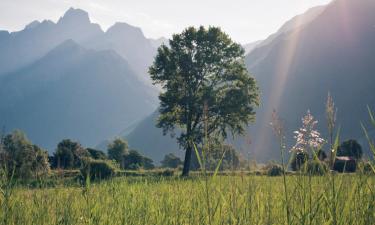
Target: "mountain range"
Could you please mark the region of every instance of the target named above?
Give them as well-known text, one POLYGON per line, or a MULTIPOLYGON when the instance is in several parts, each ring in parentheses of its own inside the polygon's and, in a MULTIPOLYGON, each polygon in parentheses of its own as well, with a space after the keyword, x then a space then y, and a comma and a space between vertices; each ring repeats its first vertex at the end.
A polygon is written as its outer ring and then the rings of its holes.
MULTIPOLYGON (((359 122, 368 120, 367 104, 375 110, 375 96, 372 89, 375 85, 375 65, 372 61, 375 57, 375 9, 375 1, 369 0, 352 1, 348 0, 336 0, 330 4, 314 19, 305 25, 278 36, 267 45, 259 47, 246 56, 246 62, 249 70, 256 78, 262 92, 262 106, 258 112, 257 124, 251 127, 251 134, 254 138, 253 146, 256 151, 257 158, 265 161, 269 157, 277 158, 278 154, 274 150, 277 144, 271 142, 272 134, 268 124, 273 109, 276 109, 284 120, 287 127, 286 131, 289 137, 294 136, 292 132, 302 125, 300 119, 309 108, 319 122, 318 128, 325 137, 327 135, 325 111, 325 104, 328 92, 333 96, 337 109, 337 124, 340 128, 341 139, 359 139, 364 135, 359 122)), ((289 145, 293 144, 291 139, 289 145)))
POLYGON ((56 23, 49 21, 39 22, 35 21, 26 26, 24 30, 11 33, 4 31, 0 32, 0 123, 6 130, 21 129, 27 133, 31 140, 49 150, 53 151, 57 143, 64 138, 71 138, 89 146, 95 146, 102 140, 110 138, 118 134, 125 128, 144 118, 157 108, 157 97, 158 89, 152 86, 146 71, 151 62, 156 51, 153 41, 146 38, 140 29, 124 23, 117 23, 105 32, 96 24, 91 23, 88 14, 84 10, 70 8, 56 23))
MULTIPOLYGON (((246 155, 250 154, 256 160, 264 162, 280 158, 277 143, 270 126, 272 110, 277 110, 285 124, 288 148, 294 144, 293 131, 298 129, 302 124, 300 119, 309 109, 319 122, 318 129, 326 138, 327 134, 325 111, 325 105, 328 92, 333 96, 337 109, 337 128, 340 127, 340 136, 342 140, 352 138, 360 140, 364 148, 365 152, 369 153, 360 123, 368 121, 367 105, 375 109, 375 96, 372 90, 375 85, 375 13, 375 1, 369 0, 352 1, 348 0, 336 0, 327 5, 313 8, 303 14, 295 17, 288 21, 274 34, 252 47, 245 59, 248 70, 257 80, 261 93, 261 105, 257 112, 256 123, 250 126, 248 132, 248 137, 227 141, 232 143, 246 155)), ((138 147, 147 152, 153 151, 164 154, 178 148, 170 136, 162 136, 161 130, 154 127, 158 114, 154 113, 126 136, 134 147, 138 147), (153 140, 159 140, 157 144, 149 143, 140 141, 138 135, 144 135, 153 140), (161 139, 164 144, 160 144, 161 139)))
MULTIPOLYGON (((174 138, 162 135, 162 130, 155 127, 158 116, 157 108, 159 88, 152 86, 146 69, 152 62, 158 46, 169 43, 166 38, 149 39, 144 36, 141 29, 125 23, 117 23, 104 32, 99 25, 91 23, 87 12, 71 8, 55 23, 51 21, 33 22, 26 26, 24 30, 17 32, 0 31, 0 125, 4 125, 7 130, 18 128, 23 129, 34 142, 52 151, 62 138, 72 138, 88 146, 96 146, 104 150, 107 141, 117 135, 127 139, 131 148, 137 149, 159 162, 166 153, 174 152, 178 155, 183 155, 174 138)), ((372 89, 375 85, 375 13, 375 2, 371 0, 334 0, 330 4, 313 8, 285 23, 280 29, 265 40, 245 45, 247 52, 245 59, 248 70, 257 80, 261 93, 261 105, 257 112, 256 122, 247 129, 251 140, 251 146, 247 137, 227 141, 232 143, 245 154, 249 153, 260 162, 279 158, 278 147, 269 125, 273 109, 277 110, 285 122, 288 147, 293 145, 293 132, 302 124, 300 119, 309 109, 319 122, 318 128, 325 137, 328 133, 325 124, 325 103, 328 92, 332 95, 338 108, 337 121, 342 139, 355 138, 364 142, 360 121, 366 122, 368 118, 366 106, 375 109, 375 96, 372 89)))

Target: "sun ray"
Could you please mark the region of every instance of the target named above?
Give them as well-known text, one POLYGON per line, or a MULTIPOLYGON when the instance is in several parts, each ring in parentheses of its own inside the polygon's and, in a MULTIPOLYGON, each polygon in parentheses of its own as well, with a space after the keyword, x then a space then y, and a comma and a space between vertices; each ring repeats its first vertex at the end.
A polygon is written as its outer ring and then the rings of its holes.
MULTIPOLYGON (((268 135, 270 128, 268 125, 270 121, 271 116, 273 109, 278 109, 284 90, 292 64, 295 59, 295 55, 296 49, 299 43, 300 37, 300 33, 303 28, 302 27, 295 30, 287 35, 281 50, 281 54, 278 56, 276 70, 278 74, 271 75, 273 80, 269 90, 262 90, 265 91, 269 91, 270 95, 265 105, 263 105, 265 113, 263 116, 262 121, 258 121, 262 124, 258 132, 260 133, 259 138, 254 147, 256 152, 261 152, 265 145, 266 147, 270 137, 268 135)), ((298 19, 297 24, 301 24, 304 22, 300 19, 298 19)))

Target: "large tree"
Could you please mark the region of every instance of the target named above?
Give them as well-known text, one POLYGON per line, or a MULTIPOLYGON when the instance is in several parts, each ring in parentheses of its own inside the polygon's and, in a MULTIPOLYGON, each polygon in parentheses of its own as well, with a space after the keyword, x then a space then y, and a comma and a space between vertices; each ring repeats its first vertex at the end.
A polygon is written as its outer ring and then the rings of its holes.
POLYGON ((214 133, 223 138, 227 137, 227 132, 230 131, 234 134, 243 134, 247 125, 255 119, 255 113, 254 108, 259 105, 258 90, 255 80, 249 74, 244 63, 244 51, 241 45, 233 42, 220 28, 212 27, 207 29, 203 27, 197 28, 189 27, 180 34, 175 34, 169 43, 169 47, 165 45, 160 46, 153 65, 148 69, 155 84, 161 85, 163 91, 160 95, 160 115, 157 126, 163 129, 163 133, 173 132, 176 127, 182 128, 182 132, 178 139, 179 144, 186 149, 183 172, 183 176, 188 176, 193 148, 193 143, 200 144, 204 136, 214 133))

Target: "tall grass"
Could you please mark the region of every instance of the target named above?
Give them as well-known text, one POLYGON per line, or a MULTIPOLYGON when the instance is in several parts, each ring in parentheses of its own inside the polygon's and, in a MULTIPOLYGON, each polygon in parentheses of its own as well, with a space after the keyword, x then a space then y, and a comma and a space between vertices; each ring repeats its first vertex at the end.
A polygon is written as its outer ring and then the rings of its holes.
MULTIPOLYGON (((182 180, 176 178, 153 180, 142 178, 118 178, 98 184, 91 184, 88 193, 83 193, 81 188, 75 187, 64 187, 45 189, 38 189, 14 188, 8 211, 0 213, 1 218, 7 217, 6 223, 2 220, 2 224, 152 224, 286 224, 283 177, 251 176, 229 176, 211 180, 210 185, 212 191, 207 195, 205 190, 200 184, 199 178, 182 180), (207 196, 211 204, 211 216, 207 215, 207 196)), ((375 179, 367 175, 337 175, 335 182, 339 190, 334 195, 331 190, 330 180, 326 176, 312 177, 310 183, 306 177, 292 176, 288 176, 289 197, 291 218, 289 224, 375 224, 375 213, 374 209, 375 199, 374 191, 375 179), (335 211, 331 211, 333 199, 337 207, 335 211)))
MULTIPOLYGON (((301 172, 289 175, 285 172, 288 165, 284 163, 284 145, 282 127, 277 132, 280 142, 280 152, 284 171, 281 177, 256 176, 232 173, 232 176, 219 176, 220 161, 213 173, 206 170, 205 159, 209 147, 202 148, 200 156, 198 149, 194 146, 198 161, 202 168, 201 175, 182 179, 178 177, 120 177, 96 183, 88 180, 79 185, 62 184, 52 188, 47 187, 33 188, 14 185, 13 178, 4 173, 0 183, 0 203, 1 207, 0 216, 0 224, 35 224, 39 225, 50 224, 141 224, 163 225, 176 224, 210 224, 214 225, 225 224, 273 224, 320 225, 324 224, 345 225, 349 224, 368 225, 375 225, 375 173, 365 173, 361 171, 355 174, 342 174, 330 173, 320 176, 301 172)), ((375 153, 374 142, 370 137, 364 125, 362 125, 371 149, 375 153)), ((334 150, 339 142, 339 133, 333 143, 334 150)), ((369 109, 371 121, 375 127, 374 115, 369 109)))

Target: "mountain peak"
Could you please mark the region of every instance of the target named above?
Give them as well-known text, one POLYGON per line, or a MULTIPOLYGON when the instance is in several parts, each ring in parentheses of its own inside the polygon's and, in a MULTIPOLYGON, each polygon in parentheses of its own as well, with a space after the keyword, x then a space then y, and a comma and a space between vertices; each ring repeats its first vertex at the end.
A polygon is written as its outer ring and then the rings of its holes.
POLYGON ((47 54, 45 57, 48 58, 53 58, 56 54, 57 56, 74 53, 81 52, 85 51, 85 49, 77 43, 71 39, 68 39, 57 46, 48 53, 47 54))
POLYGON ((137 35, 144 36, 142 30, 139 28, 131 25, 124 22, 117 22, 107 30, 107 33, 112 34, 110 33, 121 34, 125 34, 127 35, 132 33, 137 35))
POLYGON ((80 9, 76 9, 71 7, 71 8, 68 9, 63 16, 63 17, 60 18, 58 22, 59 24, 64 23, 72 23, 79 24, 86 23, 90 23, 90 21, 88 13, 85 11, 80 9))
POLYGON ((36 27, 40 24, 41 24, 39 21, 35 20, 34 21, 25 26, 25 30, 32 29, 36 27))

